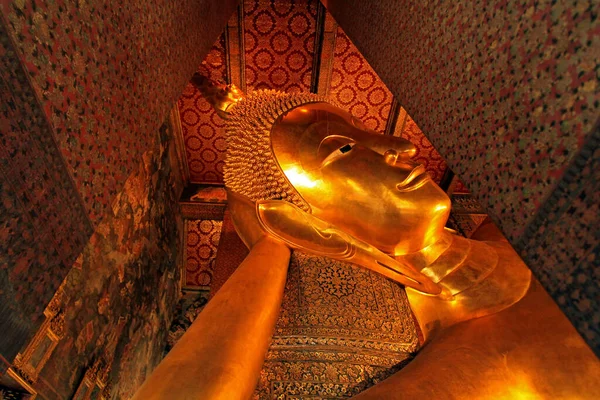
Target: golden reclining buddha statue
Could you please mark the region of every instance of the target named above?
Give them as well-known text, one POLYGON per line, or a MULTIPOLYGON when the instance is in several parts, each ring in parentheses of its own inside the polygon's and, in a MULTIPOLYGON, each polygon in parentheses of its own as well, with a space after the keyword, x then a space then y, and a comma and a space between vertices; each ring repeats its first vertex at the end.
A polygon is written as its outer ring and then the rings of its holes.
POLYGON ((320 95, 292 94, 262 90, 245 95, 232 85, 222 85, 195 74, 192 81, 227 121, 227 154, 225 176, 230 213, 240 236, 251 252, 140 389, 135 398, 228 399, 263 398, 344 398, 356 395, 356 399, 459 399, 600 398, 600 363, 495 226, 486 224, 468 240, 444 228, 450 212, 450 199, 430 178, 422 166, 411 160, 417 149, 406 140, 369 131, 361 121, 320 95))

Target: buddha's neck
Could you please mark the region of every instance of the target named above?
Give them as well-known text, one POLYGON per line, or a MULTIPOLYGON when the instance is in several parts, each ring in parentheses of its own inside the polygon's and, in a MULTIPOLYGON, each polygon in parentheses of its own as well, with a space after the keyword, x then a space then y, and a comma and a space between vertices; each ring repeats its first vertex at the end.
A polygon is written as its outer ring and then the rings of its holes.
POLYGON ((432 244, 416 252, 402 255, 395 256, 396 259, 404 261, 413 266, 416 270, 420 271, 430 265, 449 249, 454 241, 454 235, 447 231, 443 231, 437 240, 432 244))

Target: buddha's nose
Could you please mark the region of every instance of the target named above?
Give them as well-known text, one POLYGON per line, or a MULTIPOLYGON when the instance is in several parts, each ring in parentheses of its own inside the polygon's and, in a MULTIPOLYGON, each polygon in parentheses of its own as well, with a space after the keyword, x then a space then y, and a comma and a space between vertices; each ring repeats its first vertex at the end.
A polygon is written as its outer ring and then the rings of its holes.
POLYGON ((397 153, 397 159, 409 159, 416 154, 416 147, 409 141, 403 138, 387 135, 383 135, 373 132, 361 130, 356 130, 352 132, 352 138, 362 145, 382 155, 383 155, 388 151, 393 151, 397 153))

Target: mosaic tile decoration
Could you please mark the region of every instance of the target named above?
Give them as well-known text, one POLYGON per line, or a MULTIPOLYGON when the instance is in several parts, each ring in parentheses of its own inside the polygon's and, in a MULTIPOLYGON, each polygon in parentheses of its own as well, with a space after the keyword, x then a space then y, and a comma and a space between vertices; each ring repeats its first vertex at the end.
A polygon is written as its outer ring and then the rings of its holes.
POLYGON ((287 398, 347 398, 364 390, 396 372, 410 360, 419 347, 417 332, 405 292, 399 285, 371 271, 349 264, 293 250, 280 314, 254 397, 258 399, 287 398))
POLYGON ((278 1, 262 0, 244 0, 244 20, 245 30, 244 34, 246 87, 248 91, 260 89, 274 89, 286 92, 309 92, 310 88, 314 47, 315 24, 317 0, 278 1))
POLYGON ((600 108, 600 88, 597 82, 599 38, 595 1, 560 1, 532 3, 520 1, 455 3, 439 1, 403 3, 391 0, 381 0, 374 8, 368 2, 328 0, 328 9, 403 105, 478 199, 586 339, 600 353, 598 331, 584 325, 599 319, 590 316, 591 310, 598 309, 598 285, 572 278, 573 268, 585 276, 595 276, 598 269, 595 255, 598 230, 592 219, 581 217, 594 203, 593 181, 584 179, 586 162, 574 166, 570 178, 565 171, 579 152, 594 154, 594 147, 584 148, 597 120, 600 108), (561 187, 577 186, 585 181, 591 187, 578 190, 582 198, 577 200, 561 187))
POLYGON ((385 129, 393 97, 391 93, 375 72, 339 26, 338 26, 335 45, 333 66, 329 96, 341 106, 358 118, 370 129, 383 133, 385 129))
POLYGON ((596 353, 600 357, 600 167, 600 123, 567 170, 563 179, 547 200, 535 221, 529 225, 523 239, 516 243, 515 247, 534 270, 538 278, 596 353))
MULTIPOLYGON (((191 183, 222 183, 226 144, 224 137, 225 123, 217 114, 214 109, 191 83, 188 83, 178 102, 182 131, 184 139, 191 183)), ((224 33, 213 45, 210 51, 199 67, 198 72, 214 80, 226 81, 225 38, 224 33)))
POLYGON ((1 6, 35 91, 41 99, 42 107, 55 132, 57 143, 74 178, 91 220, 97 223, 146 149, 149 135, 154 134, 233 11, 236 5, 235 0, 227 0, 216 3, 206 0, 186 0, 175 2, 124 1, 117 7, 101 1, 77 2, 58 2, 43 0, 34 2, 17 1, 3 2, 1 6))
POLYGON ((87 241, 93 230, 84 207, 52 136, 52 132, 7 31, 4 19, 0 18, 0 256, 0 330, 0 356, 10 361, 43 321, 42 311, 64 278, 73 262, 87 241))
POLYGON ((222 227, 223 222, 214 220, 186 220, 187 237, 184 285, 189 288, 194 288, 209 289, 212 281, 213 274, 222 227))

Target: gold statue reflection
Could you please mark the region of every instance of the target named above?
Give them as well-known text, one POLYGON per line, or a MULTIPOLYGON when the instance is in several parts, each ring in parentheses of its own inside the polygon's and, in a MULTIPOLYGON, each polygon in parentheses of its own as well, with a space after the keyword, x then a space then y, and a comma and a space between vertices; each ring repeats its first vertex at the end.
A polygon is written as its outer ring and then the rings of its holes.
MULTIPOLYGON (((411 159, 417 149, 408 141, 370 131, 362 122, 321 96, 310 94, 288 94, 272 91, 257 91, 246 96, 234 87, 216 84, 197 74, 192 81, 227 121, 227 158, 224 172, 230 211, 239 235, 251 251, 250 260, 244 261, 225 290, 220 291, 187 334, 191 338, 161 364, 154 375, 166 375, 169 367, 183 365, 192 344, 201 342, 212 374, 195 378, 198 386, 193 390, 177 389, 178 393, 204 398, 247 398, 253 391, 279 311, 289 256, 285 249, 352 264, 373 271, 404 286, 410 307, 401 318, 416 319, 424 347, 408 366, 358 396, 362 398, 577 398, 594 398, 598 393, 600 370, 597 360, 536 281, 526 266, 498 231, 489 226, 473 236, 483 241, 460 238, 444 228, 450 212, 450 200, 420 165, 411 159), (264 264, 272 262, 271 271, 281 269, 281 275, 255 294, 264 302, 243 314, 250 322, 225 322, 219 313, 237 313, 246 306, 238 297, 248 287, 253 287, 252 270, 264 281, 271 279, 264 264), (214 333, 202 334, 203 328, 214 333)), ((335 393, 340 378, 324 373, 319 384, 332 388, 328 396, 341 396, 345 393, 335 393)), ((142 393, 158 393, 165 387, 151 378, 142 389, 142 393)), ((324 343, 302 349, 307 354, 323 350, 324 343)), ((277 381, 275 372, 263 372, 259 379, 277 381)), ((303 396, 289 387, 284 395, 303 396)), ((338 346, 336 351, 353 351, 338 346)))

